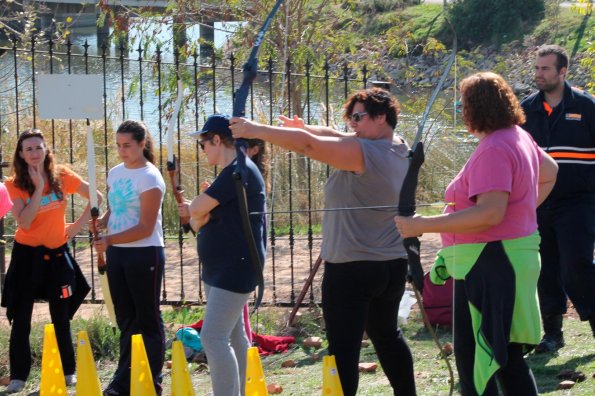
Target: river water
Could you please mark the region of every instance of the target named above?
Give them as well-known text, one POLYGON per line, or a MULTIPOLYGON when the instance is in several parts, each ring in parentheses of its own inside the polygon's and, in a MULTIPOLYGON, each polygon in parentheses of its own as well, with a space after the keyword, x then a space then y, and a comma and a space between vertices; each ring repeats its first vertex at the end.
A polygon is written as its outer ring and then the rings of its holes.
MULTIPOLYGON (((35 65, 35 75, 52 73, 93 74, 105 74, 107 124, 100 122, 95 128, 113 130, 124 119, 144 119, 156 140, 165 142, 166 113, 172 110, 171 99, 175 97, 175 77, 171 47, 171 33, 166 29, 159 32, 153 42, 160 43, 162 51, 162 87, 170 86, 159 95, 155 58, 143 56, 142 62, 138 61, 139 55, 135 50, 144 31, 148 31, 156 26, 139 26, 130 31, 131 50, 120 60, 120 52, 113 43, 106 54, 105 67, 97 49, 97 36, 94 28, 73 28, 70 33, 72 57, 66 57, 66 46, 57 46, 51 61, 47 53, 47 43, 36 49, 35 64, 29 51, 18 51, 16 61, 17 78, 15 78, 15 59, 13 51, 7 50, 0 58, 0 126, 11 132, 15 131, 17 126, 21 130, 32 127, 33 103, 33 85, 32 72, 35 65), (86 66, 83 56, 85 41, 89 46, 89 60, 86 66), (142 74, 142 99, 140 80, 142 74), (17 102, 19 116, 17 121, 17 102)), ((198 60, 198 79, 194 81, 194 68, 191 57, 181 68, 185 75, 186 95, 188 99, 184 104, 179 133, 185 144, 190 144, 190 138, 184 140, 187 133, 201 127, 207 115, 214 112, 231 113, 232 109, 231 75, 228 60, 225 65, 218 64, 213 85, 211 62, 198 60)), ((311 123, 325 123, 328 116, 334 125, 343 130, 345 126, 341 118, 341 106, 345 97, 345 91, 351 92, 362 87, 362 81, 349 81, 346 90, 340 66, 329 82, 328 103, 330 110, 326 109, 326 81, 319 76, 312 76, 309 113, 307 108, 303 109, 304 119, 309 115, 311 123)), ((275 93, 286 91, 287 83, 283 77, 283 64, 275 64, 272 85, 266 72, 260 73, 246 114, 264 122, 274 122, 279 114, 288 114, 288 105, 286 96, 278 97, 275 93)), ((426 104, 424 98, 429 96, 428 90, 414 93, 394 92, 403 106, 396 132, 411 141, 416 131, 421 111, 426 104)), ((452 94, 451 90, 444 92, 442 100, 445 105, 435 106, 443 112, 433 114, 427 124, 432 126, 432 132, 424 140, 448 136, 444 131, 453 132, 461 127, 453 128, 452 94)), ((432 149, 442 157, 452 155, 452 146, 432 143, 432 149)), ((215 46, 220 49, 224 44, 228 33, 216 29, 215 34, 215 46)), ((238 87, 241 81, 241 60, 237 60, 233 86, 238 87)), ((189 28, 187 33, 190 43, 198 40, 198 28, 189 28)), ((305 77, 301 75, 293 77, 290 89, 294 90, 297 83, 305 85, 305 77)), ((70 147, 57 147, 57 154, 69 155, 70 147)), ((153 54, 155 43, 146 48, 146 53, 153 54)), ((306 103, 305 89, 301 101, 306 103)), ((74 126, 78 129, 81 122, 76 121, 74 126)), ((233 29, 230 25, 222 27, 227 30, 233 29)), ((56 100, 60 100, 60 93, 56 92, 56 100)))

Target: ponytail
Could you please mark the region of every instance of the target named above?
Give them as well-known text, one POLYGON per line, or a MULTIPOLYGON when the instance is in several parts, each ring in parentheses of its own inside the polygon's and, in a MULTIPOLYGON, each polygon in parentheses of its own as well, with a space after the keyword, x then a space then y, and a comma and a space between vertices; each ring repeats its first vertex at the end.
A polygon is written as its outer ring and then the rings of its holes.
POLYGON ((155 157, 153 149, 154 144, 150 133, 146 125, 141 121, 129 120, 125 120, 118 128, 116 133, 128 133, 132 135, 133 140, 140 143, 144 140, 145 142, 145 146, 143 150, 143 154, 146 159, 153 164, 155 164, 155 157))

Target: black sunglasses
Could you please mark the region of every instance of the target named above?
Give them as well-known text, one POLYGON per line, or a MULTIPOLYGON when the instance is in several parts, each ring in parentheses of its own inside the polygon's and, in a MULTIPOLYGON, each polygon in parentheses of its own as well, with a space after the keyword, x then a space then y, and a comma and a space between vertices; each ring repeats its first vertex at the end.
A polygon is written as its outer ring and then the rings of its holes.
POLYGON ((213 137, 212 135, 211 137, 204 139, 198 141, 198 143, 202 150, 204 151, 206 141, 207 142, 212 141, 213 137))
POLYGON ((352 113, 349 117, 350 120, 357 123, 361 121, 362 120, 364 116, 368 114, 367 112, 355 112, 357 113, 352 113))

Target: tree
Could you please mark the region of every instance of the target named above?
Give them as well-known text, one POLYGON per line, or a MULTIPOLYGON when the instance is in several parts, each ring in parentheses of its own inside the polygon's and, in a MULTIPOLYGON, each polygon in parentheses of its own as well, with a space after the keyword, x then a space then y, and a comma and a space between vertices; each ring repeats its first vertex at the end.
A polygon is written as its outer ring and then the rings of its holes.
MULTIPOLYGON (((40 16, 49 12, 49 8, 43 3, 14 0, 3 0, 0 4, 0 40, 4 40, 12 37, 16 38, 22 42, 29 42, 33 36, 41 40, 48 33, 40 29, 40 16)), ((52 19, 50 32, 55 40, 59 40, 64 38, 68 31, 64 29, 64 24, 56 21, 52 19)))

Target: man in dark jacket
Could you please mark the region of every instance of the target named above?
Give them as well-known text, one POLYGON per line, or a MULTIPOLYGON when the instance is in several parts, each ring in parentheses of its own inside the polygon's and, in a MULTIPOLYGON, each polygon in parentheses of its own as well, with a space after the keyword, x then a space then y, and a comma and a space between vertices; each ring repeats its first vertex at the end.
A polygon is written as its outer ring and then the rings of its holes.
POLYGON ((527 120, 523 128, 529 131, 540 147, 556 160, 559 166, 558 177, 553 191, 544 203, 537 209, 539 230, 542 238, 540 248, 542 267, 538 285, 538 291, 545 335, 536 349, 537 353, 550 352, 564 346, 562 327, 562 315, 567 311, 567 296, 572 301, 582 321, 588 320, 595 336, 595 265, 593 254, 595 239, 595 99, 588 93, 572 87, 565 80, 568 67, 568 56, 564 49, 555 45, 546 45, 538 48, 535 70, 535 82, 539 90, 522 101, 527 120))

